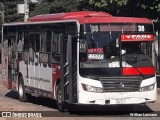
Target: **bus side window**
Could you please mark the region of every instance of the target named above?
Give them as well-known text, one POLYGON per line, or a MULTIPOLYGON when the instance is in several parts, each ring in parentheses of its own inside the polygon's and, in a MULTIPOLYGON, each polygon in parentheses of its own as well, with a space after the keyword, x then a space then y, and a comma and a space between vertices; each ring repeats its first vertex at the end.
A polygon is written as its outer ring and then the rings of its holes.
POLYGON ((40 47, 41 52, 46 52, 46 32, 41 32, 40 34, 41 44, 41 49, 40 47))
POLYGON ((52 32, 51 31, 47 31, 46 36, 46 52, 49 52, 50 54, 51 50, 51 44, 52 36, 52 32))
POLYGON ((24 34, 24 44, 23 49, 24 51, 28 51, 29 49, 29 41, 30 43, 29 38, 29 34, 30 33, 26 32, 24 34))
POLYGON ((7 35, 4 35, 4 40, 3 47, 4 45, 4 50, 8 49, 8 40, 7 35))
POLYGON ((39 52, 40 50, 40 35, 38 34, 30 34, 29 37, 29 48, 32 48, 34 52, 39 52))
POLYGON ((52 33, 52 37, 51 42, 52 40, 51 45, 51 53, 52 57, 51 62, 59 62, 60 60, 60 48, 59 50, 60 46, 59 44, 60 38, 60 34, 58 34, 52 33))
POLYGON ((58 48, 57 50, 58 47, 58 43, 57 45, 58 41, 58 37, 59 38, 58 34, 53 33, 53 38, 52 47, 52 51, 53 53, 57 53, 58 52, 58 48))
POLYGON ((45 52, 50 53, 51 51, 51 44, 52 36, 52 32, 50 31, 46 31, 48 32, 41 32, 41 52, 47 53, 45 52))
POLYGON ((36 52, 39 52, 40 50, 40 36, 38 34, 35 39, 36 48, 36 52))
POLYGON ((17 37, 17 51, 21 51, 22 53, 23 49, 24 36, 23 32, 18 32, 17 37))

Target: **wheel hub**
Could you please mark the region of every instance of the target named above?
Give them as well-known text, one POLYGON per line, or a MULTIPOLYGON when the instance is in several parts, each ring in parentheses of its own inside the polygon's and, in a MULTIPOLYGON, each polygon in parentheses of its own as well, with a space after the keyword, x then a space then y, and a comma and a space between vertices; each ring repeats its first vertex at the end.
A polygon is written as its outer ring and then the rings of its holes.
POLYGON ((22 98, 23 96, 23 89, 21 84, 19 84, 19 94, 22 98))

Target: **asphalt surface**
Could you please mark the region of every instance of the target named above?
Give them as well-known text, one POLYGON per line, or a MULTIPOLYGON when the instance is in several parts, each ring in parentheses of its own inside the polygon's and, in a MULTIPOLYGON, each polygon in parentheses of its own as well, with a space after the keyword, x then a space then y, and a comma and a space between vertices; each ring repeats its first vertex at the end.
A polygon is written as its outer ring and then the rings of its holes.
POLYGON ((49 99, 42 98, 38 98, 32 97, 29 102, 25 102, 25 103, 19 101, 18 98, 17 93, 14 91, 10 91, 7 89, 1 84, 0 85, 0 111, 39 111, 52 112, 52 114, 57 114, 53 117, 33 118, 16 118, 18 117, 12 118, 0 118, 0 120, 17 120, 21 119, 26 120, 48 120, 55 119, 59 120, 63 119, 68 120, 75 120, 73 119, 80 120, 127 120, 144 120, 142 119, 149 120, 159 120, 160 118, 160 117, 142 117, 138 116, 144 113, 149 113, 150 115, 155 112, 153 111, 158 111, 159 113, 157 114, 160 114, 160 77, 157 77, 158 98, 155 103, 150 103, 146 105, 139 105, 131 106, 127 106, 123 108, 120 106, 113 106, 115 107, 107 106, 94 106, 90 107, 86 106, 82 106, 77 108, 77 106, 72 106, 74 107, 80 111, 82 111, 87 109, 90 111, 88 112, 75 112, 67 113, 69 112, 62 113, 58 111, 56 106, 56 102, 49 99), (132 109, 133 114, 136 115, 136 116, 132 117, 130 116, 131 110, 132 109), (139 112, 137 115, 136 113, 139 111, 139 112))

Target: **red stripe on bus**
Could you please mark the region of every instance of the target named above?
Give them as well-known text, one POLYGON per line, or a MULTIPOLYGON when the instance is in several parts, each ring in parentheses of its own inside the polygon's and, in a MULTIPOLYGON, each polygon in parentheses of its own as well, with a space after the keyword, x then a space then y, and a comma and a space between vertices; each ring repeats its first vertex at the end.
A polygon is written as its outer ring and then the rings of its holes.
POLYGON ((139 67, 135 69, 136 68, 130 67, 127 67, 123 68, 123 75, 139 75, 141 71, 142 74, 154 75, 155 73, 155 68, 153 67, 139 67), (137 70, 136 71, 136 69, 137 69, 137 70), (139 73, 139 71, 140 71, 140 72, 139 73))

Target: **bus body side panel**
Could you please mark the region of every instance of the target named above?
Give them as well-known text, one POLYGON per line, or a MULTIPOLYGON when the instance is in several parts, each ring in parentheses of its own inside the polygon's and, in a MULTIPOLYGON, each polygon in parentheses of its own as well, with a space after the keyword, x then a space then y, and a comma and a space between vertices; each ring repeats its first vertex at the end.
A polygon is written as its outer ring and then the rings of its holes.
POLYGON ((19 72, 22 73, 23 78, 24 82, 24 85, 27 86, 28 86, 28 78, 29 80, 28 75, 28 70, 29 70, 27 62, 26 64, 25 61, 20 61, 19 64, 19 72))
POLYGON ((59 83, 57 83, 59 79, 60 81, 60 65, 55 63, 56 64, 52 64, 52 80, 53 86, 52 84, 53 88, 53 96, 55 100, 56 98, 56 85, 59 83))
MULTIPOLYGON (((9 79, 9 75, 12 76, 11 75, 15 73, 15 71, 11 70, 9 74, 9 70, 8 68, 9 64, 8 62, 9 60, 9 56, 11 56, 11 53, 8 48, 8 40, 5 40, 3 44, 4 44, 3 48, 2 49, 2 64, 1 69, 2 67, 1 71, 2 69, 2 79, 4 86, 5 86, 9 89, 11 89, 15 90, 16 88, 16 81, 15 83, 16 77, 13 77, 13 80, 12 78, 11 80, 12 77, 11 77, 10 77, 10 80, 9 79), (9 80, 10 82, 9 84, 9 80)), ((15 58, 12 65, 15 65, 11 67, 13 67, 17 66, 17 62, 15 60, 15 58)))
POLYGON ((39 63, 39 71, 40 69, 39 75, 40 73, 39 83, 40 87, 39 85, 39 89, 41 89, 45 91, 50 93, 50 97, 54 96, 53 95, 53 90, 52 83, 53 85, 52 78, 52 68, 51 64, 39 63))
MULTIPOLYGON (((8 88, 8 49, 6 48, 2 48, 2 81, 4 85, 8 88)), ((8 47, 8 43, 6 43, 5 42, 8 42, 6 41, 5 40, 4 44, 7 44, 8 47)))
POLYGON ((26 91, 29 93, 33 93, 38 95, 36 96, 40 96, 53 97, 53 93, 52 80, 52 69, 50 65, 48 64, 38 63, 39 56, 37 52, 35 56, 34 54, 34 61, 29 63, 29 64, 24 61, 20 61, 19 64, 19 71, 22 73, 24 81, 24 84, 26 88, 26 91))

